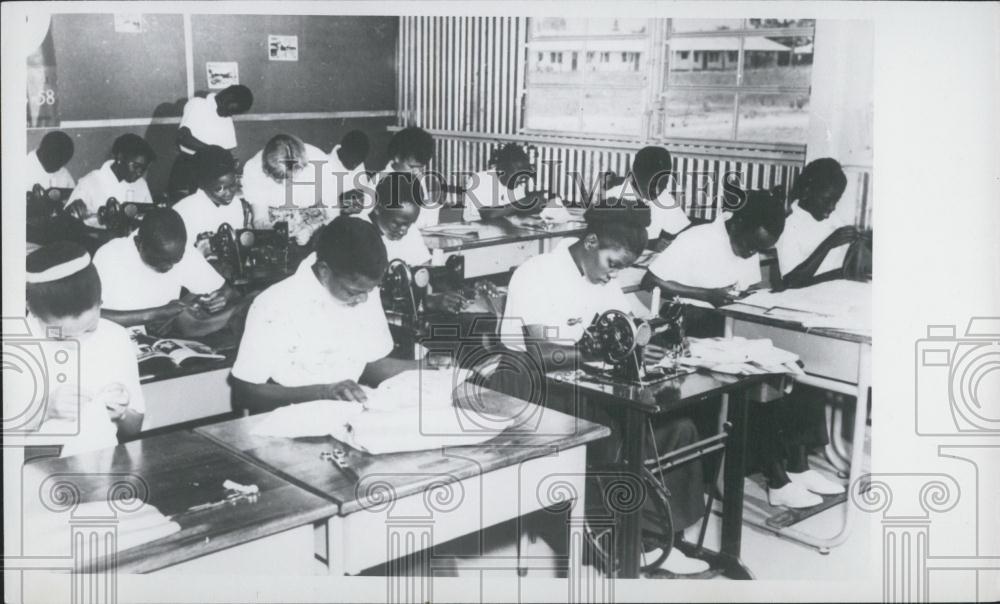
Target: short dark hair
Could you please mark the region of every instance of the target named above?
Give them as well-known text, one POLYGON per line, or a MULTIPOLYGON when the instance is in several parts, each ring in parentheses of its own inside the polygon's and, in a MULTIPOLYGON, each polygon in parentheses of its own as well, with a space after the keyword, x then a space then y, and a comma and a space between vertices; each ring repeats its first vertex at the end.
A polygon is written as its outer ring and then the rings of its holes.
POLYGON ((117 156, 120 154, 128 158, 143 156, 150 162, 155 161, 156 155, 152 148, 144 138, 132 133, 127 133, 116 138, 111 149, 112 156, 117 156))
POLYGON ((832 158, 819 158, 806 165, 794 183, 790 196, 792 200, 800 199, 807 188, 811 189, 815 187, 834 187, 842 193, 846 189, 847 181, 846 176, 839 162, 832 158))
POLYGON ((506 165, 510 165, 518 161, 522 161, 530 163, 530 158, 523 148, 515 143, 509 143, 497 149, 493 152, 490 163, 496 166, 506 165))
POLYGON ((320 229, 315 242, 317 261, 322 261, 335 273, 343 275, 358 275, 377 280, 381 280, 388 264, 386 248, 376 227, 369 222, 352 216, 339 216, 320 229))
POLYGON ((395 133, 390 140, 388 147, 388 154, 390 158, 398 158, 402 159, 411 158, 425 164, 430 161, 434 153, 434 139, 427 131, 417 127, 407 127, 395 133))
MULTIPOLYGON (((33 315, 42 319, 72 317, 76 317, 100 304, 102 293, 101 281, 97 271, 93 264, 89 264, 83 269, 61 279, 37 283, 26 283, 26 301, 28 309, 33 315)), ((29 254, 26 259, 26 269, 28 273, 40 273, 54 264, 87 254, 86 250, 77 244, 66 241, 59 241, 42 247, 29 254)))
POLYGON ((588 210, 585 214, 586 226, 586 234, 592 233, 596 235, 601 248, 620 247, 638 256, 643 252, 648 241, 647 229, 642 223, 641 212, 622 208, 615 209, 604 209, 588 210))
POLYGON ((376 206, 383 209, 398 209, 403 204, 413 204, 421 208, 423 204, 423 190, 419 180, 413 174, 398 172, 392 172, 383 177, 376 187, 376 206))
POLYGON ((754 192, 747 196, 746 202, 739 209, 735 210, 732 220, 737 220, 744 228, 751 229, 762 228, 776 238, 780 237, 785 225, 786 213, 782 202, 765 192, 754 192))
POLYGON ((341 151, 353 158, 363 161, 366 159, 370 151, 370 142, 367 134, 360 130, 353 130, 346 133, 341 139, 340 143, 341 151))
POLYGON ((648 195, 650 191, 650 185, 658 179, 666 178, 672 172, 672 159, 668 150, 662 147, 654 146, 648 146, 639 150, 633 159, 631 172, 636 184, 640 189, 643 195, 648 195))
POLYGON ((150 208, 145 214, 138 229, 138 235, 143 244, 155 250, 162 250, 171 242, 179 241, 186 245, 187 241, 186 227, 180 214, 172 208, 158 208, 150 208))
POLYGON ((66 165, 73 156, 75 147, 72 138, 64 132, 60 131, 53 131, 48 133, 42 138, 36 151, 37 156, 44 169, 48 172, 52 172, 66 165))
POLYGON ((199 186, 206 186, 222 176, 236 173, 237 169, 236 161, 228 150, 216 145, 210 145, 200 150, 194 155, 197 177, 199 186))
POLYGON ((219 94, 224 96, 235 102, 241 108, 239 113, 243 113, 249 110, 253 103, 254 98, 252 92, 247 86, 236 84, 228 87, 220 92, 219 94))

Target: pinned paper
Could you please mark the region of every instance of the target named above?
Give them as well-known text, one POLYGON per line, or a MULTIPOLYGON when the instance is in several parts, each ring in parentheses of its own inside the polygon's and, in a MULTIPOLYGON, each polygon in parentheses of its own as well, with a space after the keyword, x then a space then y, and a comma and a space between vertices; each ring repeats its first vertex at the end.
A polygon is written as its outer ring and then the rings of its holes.
POLYGON ((269 59, 273 61, 298 61, 298 37, 294 35, 268 35, 269 59))
POLYGON ((207 81, 209 89, 223 89, 233 85, 239 84, 238 62, 206 62, 207 81))

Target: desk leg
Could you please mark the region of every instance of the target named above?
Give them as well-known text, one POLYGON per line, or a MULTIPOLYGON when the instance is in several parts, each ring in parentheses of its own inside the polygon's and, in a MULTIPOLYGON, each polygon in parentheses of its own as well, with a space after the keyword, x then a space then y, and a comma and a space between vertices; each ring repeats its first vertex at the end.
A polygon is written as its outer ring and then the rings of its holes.
POLYGON ((752 573, 740 561, 742 533, 746 444, 747 440, 748 401, 746 391, 742 390, 729 396, 727 419, 732 428, 727 440, 725 458, 722 526, 720 554, 723 565, 724 574, 731 579, 753 579, 752 573))
MULTIPOLYGON (((630 409, 625 412, 625 429, 623 435, 624 466, 632 478, 645 485, 642 479, 642 453, 647 436, 644 414, 634 409, 630 409)), ((640 522, 642 506, 635 510, 622 515, 621 530, 621 539, 623 543, 620 576, 624 578, 637 578, 639 574, 641 551, 641 526, 640 522)))

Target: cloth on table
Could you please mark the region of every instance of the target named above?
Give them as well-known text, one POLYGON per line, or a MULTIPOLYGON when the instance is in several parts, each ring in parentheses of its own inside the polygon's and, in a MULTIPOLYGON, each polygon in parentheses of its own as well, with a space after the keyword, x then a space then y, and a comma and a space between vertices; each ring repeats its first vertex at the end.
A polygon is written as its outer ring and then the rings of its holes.
POLYGON ((676 362, 690 366, 701 367, 717 372, 738 375, 765 374, 777 374, 800 375, 804 374, 797 354, 775 347, 770 339, 760 339, 750 340, 740 337, 731 338, 689 338, 690 356, 677 358, 676 362))
POLYGON ((865 334, 871 334, 871 283, 846 280, 834 280, 799 289, 791 289, 780 292, 757 292, 740 301, 741 304, 769 309, 768 315, 797 321, 807 328, 820 328, 837 329, 865 334))
POLYGON ((133 510, 133 502, 116 506, 112 502, 101 500, 78 504, 71 512, 53 510, 42 506, 26 508, 24 518, 25 534, 30 534, 31 551, 57 553, 66 552, 71 545, 72 527, 75 519, 109 519, 116 527, 116 551, 122 551, 163 538, 181 530, 180 525, 161 513, 155 506, 145 503, 133 510))

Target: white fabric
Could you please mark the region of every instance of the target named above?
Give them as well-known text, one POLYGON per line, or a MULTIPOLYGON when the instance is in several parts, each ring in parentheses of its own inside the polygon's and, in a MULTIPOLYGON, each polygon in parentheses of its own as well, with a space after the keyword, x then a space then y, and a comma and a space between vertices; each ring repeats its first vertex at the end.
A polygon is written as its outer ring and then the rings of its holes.
POLYGON ((152 203, 152 198, 145 178, 139 178, 135 183, 129 183, 124 180, 119 180, 112 170, 113 160, 106 160, 101 168, 90 172, 80 179, 67 201, 66 206, 78 199, 84 200, 89 214, 96 214, 97 210, 106 203, 111 196, 121 202, 152 203))
POLYGON ((259 385, 269 379, 288 387, 320 384, 359 379, 367 363, 383 358, 392 350, 393 344, 377 288, 369 293, 366 301, 352 307, 337 300, 320 284, 312 269, 317 255, 312 254, 302 261, 294 275, 272 286, 259 295, 251 305, 236 360, 232 369, 233 377, 259 385))
MULTIPOLYGON (((237 145, 234 123, 232 117, 225 117, 219 116, 217 111, 216 94, 212 92, 205 97, 191 97, 185 105, 179 128, 188 127, 195 138, 208 145, 216 145, 226 149, 234 149, 237 145)), ((181 145, 180 150, 187 154, 194 154, 194 151, 181 145)))
MULTIPOLYGON (((823 221, 818 221, 806 211, 800 208, 797 201, 791 205, 791 212, 786 218, 785 226, 781 236, 775 246, 782 275, 791 272, 811 255, 826 238, 838 228, 845 225, 835 213, 823 221)), ((829 252, 817 272, 818 274, 841 267, 848 247, 846 244, 829 252)))
MULTIPOLYGON (((646 228, 649 239, 659 238, 661 231, 675 235, 689 226, 691 222, 683 208, 665 188, 654 202, 646 202, 650 209, 651 224, 646 228)), ((608 190, 605 194, 605 198, 626 199, 640 199, 639 195, 635 190, 630 179, 626 179, 623 183, 608 190)))
POLYGON ((833 280, 803 288, 791 289, 780 292, 758 291, 740 301, 741 304, 768 309, 769 316, 797 321, 807 328, 822 328, 837 329, 870 335, 872 327, 872 294, 871 283, 846 280, 833 280))
POLYGON ((689 356, 666 360, 660 363, 668 367, 675 363, 704 368, 723 373, 741 375, 773 373, 777 374, 804 375, 803 369, 796 364, 800 357, 793 353, 773 346, 772 340, 766 339, 756 339, 750 340, 740 337, 730 338, 689 338, 689 356))
POLYGON ((509 284, 505 311, 501 326, 502 343, 509 349, 524 351, 523 326, 542 325, 553 331, 550 338, 565 341, 568 345, 577 342, 596 315, 612 309, 629 312, 631 306, 616 279, 604 285, 592 283, 581 273, 568 249, 575 240, 566 240, 553 251, 529 259, 516 269, 509 284))
POLYGON ((109 388, 120 388, 128 393, 129 408, 138 413, 145 413, 144 395, 140 385, 136 357, 127 331, 122 326, 105 319, 99 319, 95 331, 76 338, 61 340, 47 337, 46 330, 36 317, 29 316, 28 324, 46 359, 57 359, 63 350, 69 360, 65 365, 69 369, 57 373, 53 366, 48 373, 48 391, 47 408, 60 410, 40 426, 39 434, 52 434, 53 442, 63 445, 62 457, 117 445, 117 426, 110 418, 102 399, 102 392, 109 388), (66 376, 60 382, 58 375, 66 376))
MULTIPOLYGON (((275 181, 263 171, 263 149, 245 163, 242 181, 243 196, 253 209, 255 228, 269 228, 273 226, 269 214, 269 209, 286 207, 286 181, 275 181)), ((309 144, 304 144, 307 162, 318 162, 319 176, 317 180, 317 164, 309 163, 293 177, 291 189, 291 205, 297 208, 309 208, 316 205, 317 186, 321 186, 320 201, 327 208, 333 210, 337 207, 337 192, 328 163, 329 157, 319 149, 309 144)))
MULTIPOLYGON (((406 234, 400 240, 392 240, 382 233, 382 240, 385 245, 389 262, 398 259, 411 266, 427 264, 431 261, 431 254, 418 228, 415 224, 410 226, 406 234)), ((363 216, 365 220, 374 224, 370 213, 364 213, 363 216)))
POLYGON ((475 221, 481 218, 479 208, 483 207, 490 208, 501 208, 512 204, 515 200, 523 198, 527 193, 526 185, 522 184, 516 187, 513 191, 502 184, 494 169, 474 174, 467 179, 463 217, 464 221, 475 221))
POLYGON ((757 254, 745 259, 733 253, 726 225, 726 216, 720 216, 710 223, 693 227, 683 232, 649 264, 650 273, 665 281, 673 281, 689 287, 708 288, 727 287, 735 283, 739 289, 744 290, 761 281, 759 258, 757 254))
POLYGON ((93 261, 101 278, 102 286, 103 307, 110 310, 128 311, 162 306, 179 298, 182 286, 195 294, 209 294, 222 287, 225 281, 196 249, 188 247, 181 260, 165 273, 159 273, 145 264, 140 256, 132 235, 111 240, 98 250, 93 261))
MULTIPOLYGON (((420 229, 426 227, 438 225, 441 207, 441 203, 432 200, 429 194, 422 178, 417 180, 421 189, 421 194, 424 204, 422 207, 420 215, 412 228, 420 229)), ((380 172, 375 175, 372 186, 377 187, 378 183, 389 174, 393 172, 390 163, 380 172)))
POLYGON ((75 180, 65 166, 62 167, 52 173, 46 172, 37 156, 37 151, 33 151, 27 154, 26 164, 25 168, 26 172, 26 190, 29 191, 33 188, 35 184, 40 184, 44 189, 55 188, 71 188, 75 187, 75 180))
POLYGON ((186 228, 188 243, 193 247, 199 234, 206 233, 214 234, 222 223, 228 223, 234 230, 244 228, 243 206, 238 197, 234 198, 229 204, 220 206, 215 204, 201 188, 196 192, 178 201, 173 207, 183 219, 186 228))

